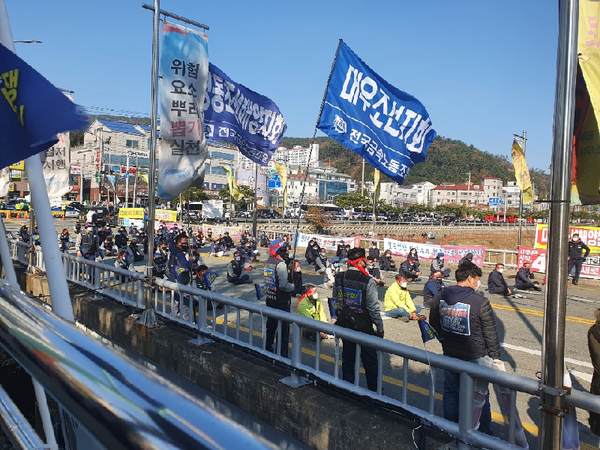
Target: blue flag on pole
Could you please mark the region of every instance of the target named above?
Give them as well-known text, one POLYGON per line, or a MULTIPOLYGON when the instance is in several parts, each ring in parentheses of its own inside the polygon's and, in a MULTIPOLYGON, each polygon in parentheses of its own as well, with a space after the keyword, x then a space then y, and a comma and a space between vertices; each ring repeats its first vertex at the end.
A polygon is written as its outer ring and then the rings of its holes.
POLYGON ((318 124, 319 129, 362 157, 371 165, 399 183, 403 182, 410 168, 417 163, 425 160, 426 151, 435 138, 436 134, 426 109, 416 98, 392 86, 369 68, 346 44, 340 41, 335 63, 328 86, 322 112, 318 124))
POLYGON ((435 330, 427 321, 423 320, 418 320, 419 327, 421 332, 423 342, 425 343, 436 338, 439 339, 439 337, 436 331, 435 330))
POLYGON ((263 166, 267 165, 282 139, 287 127, 282 115, 276 104, 268 98, 249 89, 244 86, 233 81, 222 71, 210 62, 204 110, 204 119, 206 138, 232 143, 237 146, 242 154, 257 163, 263 166))
POLYGON ((0 43, 0 121, 2 128, 0 135, 0 169, 45 150, 58 142, 57 134, 69 130, 79 130, 87 127, 88 118, 81 108, 76 105, 33 68, 0 43))

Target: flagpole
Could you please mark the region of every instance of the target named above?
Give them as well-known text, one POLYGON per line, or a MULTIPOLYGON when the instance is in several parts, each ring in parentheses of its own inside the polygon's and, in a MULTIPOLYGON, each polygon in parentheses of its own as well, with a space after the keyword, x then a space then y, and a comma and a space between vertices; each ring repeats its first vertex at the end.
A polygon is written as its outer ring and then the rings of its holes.
POLYGON ((568 279, 567 266, 570 194, 571 188, 572 148, 577 62, 578 0, 559 0, 559 34, 557 56, 557 70, 554 115, 550 213, 548 228, 548 262, 546 272, 547 286, 545 292, 544 329, 540 394, 540 408, 542 412, 539 438, 540 448, 559 450, 562 442, 562 423, 564 360, 567 283, 568 279))
MULTIPOLYGON (((305 176, 302 188, 300 200, 300 208, 302 208, 306 187, 313 147, 315 144, 318 127, 322 114, 329 86, 333 73, 336 64, 338 59, 340 50, 343 40, 339 39, 338 45, 333 62, 331 66, 330 73, 328 77, 326 85, 315 128, 310 147, 308 160, 307 161, 305 176)), ((301 214, 298 214, 295 233, 294 234, 294 243, 292 260, 294 260, 296 255, 298 238, 299 227, 301 218, 301 214)))
POLYGON ((254 238, 257 238, 257 215, 258 197, 257 193, 258 187, 258 164, 254 161, 255 169, 254 192, 255 192, 254 205, 254 207, 252 219, 252 234, 254 238))
MULTIPOLYGON (((153 25, 151 93, 151 148, 149 154, 148 197, 148 228, 147 232, 148 240, 148 257, 146 267, 146 276, 148 280, 152 280, 153 274, 153 265, 155 241, 155 209, 156 169, 157 129, 158 82, 159 54, 160 9, 160 0, 154 0, 153 25)), ((152 299, 152 295, 146 295, 146 308, 140 318, 140 322, 148 328, 152 328, 158 325, 153 307, 152 299)))
MULTIPOLYGON (((31 198, 31 202, 39 219, 39 232, 52 302, 52 308, 55 313, 70 322, 74 322, 74 316, 67 283, 63 268, 62 260, 59 247, 56 245, 57 237, 44 178, 42 165, 39 153, 25 159, 25 167, 28 175, 31 198)), ((15 48, 8 18, 5 2, 2 0, 0 7, 1 22, 0 27, 1 32, 0 39, 4 46, 16 54, 15 48)), ((10 259, 5 265, 11 264, 10 259)))
MULTIPOLYGON (((521 246, 522 238, 522 223, 521 218, 522 220, 523 206, 523 191, 524 190, 520 189, 519 215, 518 230, 518 243, 517 250, 521 246)), ((525 157, 526 147, 527 135, 527 131, 524 130, 522 136, 514 135, 516 137, 522 139, 523 143, 523 157, 525 157)))

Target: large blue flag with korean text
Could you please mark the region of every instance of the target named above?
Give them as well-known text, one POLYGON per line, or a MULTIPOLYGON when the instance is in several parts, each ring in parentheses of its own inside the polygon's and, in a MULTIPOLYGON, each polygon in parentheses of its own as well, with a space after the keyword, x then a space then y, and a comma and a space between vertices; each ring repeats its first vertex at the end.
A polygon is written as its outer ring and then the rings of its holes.
POLYGON ((287 126, 280 111, 275 103, 268 98, 251 90, 240 84, 233 81, 222 71, 210 62, 204 110, 204 120, 206 136, 215 140, 228 142, 237 146, 241 153, 253 161, 263 166, 267 165, 282 139, 287 126))
POLYGON ((319 129, 362 157, 371 165, 399 183, 403 182, 410 168, 417 163, 425 160, 426 151, 437 135, 426 109, 415 97, 392 86, 366 65, 344 42, 340 41, 337 57, 331 75, 322 112, 318 124, 319 129))
POLYGON ((39 73, 6 47, 0 44, 0 121, 2 128, 0 135, 0 169, 45 150, 58 142, 57 134, 69 130, 80 130, 87 127, 88 117, 81 108, 76 105, 39 73))

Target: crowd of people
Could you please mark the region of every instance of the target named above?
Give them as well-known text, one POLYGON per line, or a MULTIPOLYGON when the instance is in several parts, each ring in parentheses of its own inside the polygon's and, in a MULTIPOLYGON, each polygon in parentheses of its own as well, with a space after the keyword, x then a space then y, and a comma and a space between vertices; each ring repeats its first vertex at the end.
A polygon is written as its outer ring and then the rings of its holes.
MULTIPOLYGON (((160 224, 155 235, 153 275, 181 285, 192 286, 205 290, 215 290, 214 277, 219 274, 211 270, 198 250, 209 245, 208 256, 228 258, 225 281, 234 286, 256 283, 251 276, 264 250, 267 254, 262 274, 265 286, 266 306, 286 312, 296 311, 301 316, 379 337, 384 337, 384 318, 397 319, 403 322, 428 321, 440 338, 443 354, 469 363, 480 364, 482 359, 500 360, 500 348, 495 318, 486 293, 513 297, 519 291, 540 291, 542 286, 535 279, 529 263, 522 264, 515 276, 513 286, 504 279, 504 265, 498 263, 488 277, 485 294, 480 288, 483 272, 473 261, 473 254, 469 253, 459 262, 452 284, 444 281, 452 276, 441 251, 430 263, 429 271, 423 267, 416 248, 410 249, 405 259, 398 264, 390 250, 381 251, 375 241, 368 249, 353 247, 343 241, 338 242, 332 257, 315 237, 309 241, 302 261, 291 256, 292 244, 289 237, 270 240, 264 232, 255 238, 242 231, 236 244, 228 232, 215 236, 160 224), (419 282, 423 276, 426 280, 422 289, 423 305, 416 305, 409 289, 410 283, 419 282), (323 282, 303 284, 303 274, 313 273, 323 282), (324 289, 328 295, 326 302, 319 297, 319 289, 324 289), (385 289, 382 311, 378 288, 385 289), (292 297, 299 299, 292 307, 292 297), (428 308, 429 316, 422 314, 428 308)), ((108 256, 115 256, 114 266, 124 270, 135 270, 135 262, 143 261, 148 252, 148 235, 135 227, 120 227, 114 230, 108 225, 98 227, 92 223, 78 223, 73 230, 76 239, 72 243, 68 229, 63 229, 59 236, 60 249, 65 252, 74 245, 77 256, 90 260, 108 256)), ((288 357, 289 337, 289 323, 268 316, 266 324, 266 350, 288 357)), ((458 422, 459 374, 445 370, 444 381, 443 414, 446 419, 458 422)), ((376 391, 379 365, 377 350, 363 344, 360 353, 368 389, 376 391)), ((573 284, 577 284, 582 264, 590 250, 575 234, 569 244, 569 269, 573 271, 573 284)), ((357 346, 352 340, 342 339, 342 378, 354 384, 357 346)), ((480 396, 475 401, 475 411, 479 416, 480 431, 492 434, 489 396, 486 385, 480 385, 480 396)), ((198 304, 193 302, 193 311, 189 311, 191 303, 184 293, 175 292, 173 313, 185 320, 196 316, 198 304)), ((329 333, 303 330, 303 337, 314 340, 330 338, 329 333)), ((35 236, 24 225, 18 235, 28 243, 35 236)), ((590 338, 596 346, 600 336, 597 325, 590 338)))

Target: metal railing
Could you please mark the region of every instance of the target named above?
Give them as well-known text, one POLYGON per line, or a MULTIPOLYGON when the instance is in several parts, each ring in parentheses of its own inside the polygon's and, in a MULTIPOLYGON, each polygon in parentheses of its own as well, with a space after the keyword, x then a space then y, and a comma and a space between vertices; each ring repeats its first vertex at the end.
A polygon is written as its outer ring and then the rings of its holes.
MULTIPOLYGON (((285 382, 293 386, 302 384, 302 376, 319 379, 338 387, 404 409, 468 444, 495 449, 504 449, 515 444, 516 425, 514 418, 517 410, 516 396, 518 392, 537 397, 541 388, 538 380, 499 371, 436 354, 427 353, 419 349, 246 301, 159 279, 155 281, 156 288, 143 285, 144 275, 76 257, 68 254, 62 254, 67 279, 133 307, 144 308, 146 295, 150 295, 156 312, 162 316, 196 330, 198 334, 197 344, 201 344, 208 338, 219 340, 246 348, 288 365, 292 373, 285 382), (477 432, 473 423, 473 390, 476 379, 510 390, 511 403, 509 412, 504 410, 509 422, 506 441, 477 432), (341 349, 340 338, 358 344, 354 365, 356 376, 360 367, 360 349, 366 346, 375 349, 378 355, 377 392, 372 392, 361 386, 360 379, 357 375, 353 384, 343 380, 340 373, 341 349), (429 363, 434 371, 445 370, 460 374, 460 423, 455 423, 435 415, 436 388, 434 376, 423 387, 425 377, 418 372, 426 370, 429 363), (278 319, 277 342, 281 341, 281 321, 289 322, 291 331, 289 358, 283 357, 280 346, 272 353, 266 350, 266 318, 278 319), (427 391, 428 403, 426 408, 419 407, 409 397, 409 381, 427 391), (315 351, 307 354, 303 349, 303 329, 315 335, 315 351), (391 387, 383 392, 383 386, 390 378, 402 380, 399 392, 391 387), (330 341, 318 339, 322 332, 334 336, 330 341), (395 362, 384 368, 384 359, 395 362), (411 377, 411 369, 417 372, 411 377), (218 313, 219 303, 223 309, 218 313)), ((600 398, 585 392, 573 390, 565 399, 565 404, 600 413, 600 398)))
MULTIPOLYGON (((57 402, 87 433, 79 433, 71 448, 95 448, 97 443, 106 448, 269 448, 267 444, 260 438, 243 429, 185 393, 164 379, 127 360, 46 309, 41 305, 0 280, 0 344, 57 402)), ((16 408, 6 393, 0 389, 0 417, 11 434, 14 445, 26 449, 46 447, 27 421, 16 408)))

